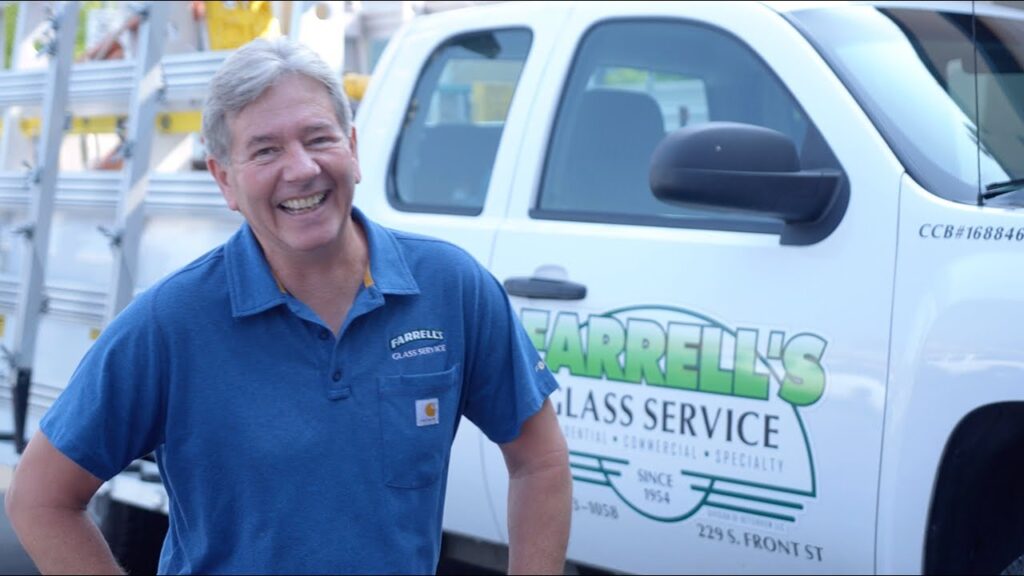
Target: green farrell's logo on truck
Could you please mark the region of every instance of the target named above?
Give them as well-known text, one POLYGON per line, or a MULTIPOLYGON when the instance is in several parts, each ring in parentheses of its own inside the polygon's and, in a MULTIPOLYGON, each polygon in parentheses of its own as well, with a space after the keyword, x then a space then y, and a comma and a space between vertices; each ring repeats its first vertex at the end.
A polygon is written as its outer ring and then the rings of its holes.
POLYGON ((557 374, 562 388, 551 397, 570 445, 574 481, 612 491, 625 505, 646 518, 666 522, 682 521, 706 508, 792 522, 807 500, 817 496, 812 448, 799 411, 821 400, 826 387, 826 373, 821 361, 828 343, 816 334, 727 326, 700 313, 668 306, 634 306, 581 318, 574 312, 522 309, 522 323, 552 372, 557 374))

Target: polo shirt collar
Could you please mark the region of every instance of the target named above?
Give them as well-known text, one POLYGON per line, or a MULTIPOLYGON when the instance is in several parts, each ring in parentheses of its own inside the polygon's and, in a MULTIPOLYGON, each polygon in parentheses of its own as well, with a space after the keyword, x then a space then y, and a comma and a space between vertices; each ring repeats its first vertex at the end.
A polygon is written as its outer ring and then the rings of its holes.
POLYGON ((367 237, 370 260, 370 274, 374 288, 384 294, 411 295, 420 293, 418 285, 409 269, 401 247, 392 232, 367 218, 358 208, 352 207, 353 217, 361 223, 367 237))
MULTIPOLYGON (((248 223, 243 222, 242 226, 225 244, 225 263, 228 279, 228 288, 233 317, 254 315, 287 302, 288 295, 279 285, 272 272, 260 246, 248 223)), ((366 288, 384 294, 411 295, 420 293, 418 286, 410 272, 400 246, 391 232, 366 218, 361 211, 353 206, 352 211, 353 217, 361 223, 366 233, 370 260, 370 274, 366 280, 366 288)))

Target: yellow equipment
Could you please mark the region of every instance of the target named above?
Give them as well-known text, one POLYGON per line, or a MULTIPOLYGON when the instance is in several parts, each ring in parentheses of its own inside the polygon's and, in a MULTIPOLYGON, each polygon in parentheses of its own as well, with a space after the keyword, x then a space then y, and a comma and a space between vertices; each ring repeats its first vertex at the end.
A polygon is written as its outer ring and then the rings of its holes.
POLYGON ((273 14, 271 2, 267 1, 207 1, 205 4, 207 27, 209 35, 209 49, 214 50, 225 50, 237 48, 258 37, 275 37, 280 35, 280 24, 273 14))

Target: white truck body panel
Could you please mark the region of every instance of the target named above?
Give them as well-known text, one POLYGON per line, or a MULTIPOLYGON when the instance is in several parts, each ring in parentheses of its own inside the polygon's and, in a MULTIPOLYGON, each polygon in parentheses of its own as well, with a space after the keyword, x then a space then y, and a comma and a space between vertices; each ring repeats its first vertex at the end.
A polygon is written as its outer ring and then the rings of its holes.
MULTIPOLYGON (((889 134, 785 11, 808 9, 806 3, 690 2, 556 2, 485 6, 415 19, 391 39, 356 115, 361 178, 354 204, 384 226, 440 237, 465 248, 500 280, 530 277, 583 284, 586 297, 564 300, 512 295, 509 300, 561 385, 551 398, 570 446, 574 486, 570 561, 606 570, 645 573, 915 573, 927 570, 929 544, 955 542, 965 558, 974 552, 949 522, 936 494, 972 490, 945 478, 952 456, 971 451, 958 437, 973 412, 996 406, 1018 411, 1024 400, 1024 272, 1017 263, 1024 240, 1024 215, 1018 202, 978 206, 941 197, 916 177, 889 134), (586 40, 604 24, 626 21, 714 31, 734 41, 776 80, 840 166, 849 201, 836 226, 817 242, 788 244, 754 224, 722 227, 579 217, 545 208, 544 188, 586 40), (478 214, 404 206, 394 191, 397 149, 416 112, 425 113, 431 102, 412 102, 434 56, 458 38, 493 31, 527 31, 530 42, 501 118, 474 119, 475 125, 502 129, 478 214)), ((112 226, 115 201, 96 191, 99 174, 79 174, 58 192, 46 281, 49 308, 41 319, 27 433, 31 434, 102 326, 104 299, 112 265, 108 241, 95 226, 112 226)), ((241 220, 222 206, 213 181, 202 175, 151 175, 135 290, 141 290, 225 240, 241 220)), ((480 542, 507 546, 507 472, 499 449, 466 420, 454 439, 444 520, 445 532, 480 542)), ((24 219, 25 203, 0 180, 0 291, 0 338, 10 350, 22 242, 10 231, 24 219)), ((122 473, 103 489, 112 499, 166 514, 167 496, 159 484, 122 473)), ((696 124, 712 114, 683 78, 677 100, 660 103, 668 125, 680 101, 696 124)), ((1020 501, 1007 497, 1006 522, 990 517, 991 534, 1014 538, 1020 501)), ((599 136, 622 152, 637 144, 608 117, 599 136)), ((908 43, 883 54, 911 69, 914 52, 908 43)), ((7 389, 0 389, 0 427, 11 425, 7 389)), ((956 162, 983 167, 976 151, 961 146, 956 162)), ((776 105, 762 92, 749 93, 748 107, 776 105)), ((1007 474, 1017 469, 1010 463, 969 461, 1007 474)), ((943 89, 926 75, 911 80, 929 92, 943 89)), ((928 111, 972 121, 953 105, 928 111)), ((941 142, 950 136, 938 122, 927 137, 941 142)))
MULTIPOLYGON (((544 309, 552 323, 558 314, 575 314, 578 320, 625 307, 647 307, 633 319, 670 321, 686 316, 681 310, 667 315, 654 309, 681 306, 727 325, 759 330, 758 349, 764 355, 770 331, 818 334, 827 341, 828 401, 802 411, 789 425, 777 469, 761 474, 707 462, 719 454, 737 454, 723 439, 681 445, 698 451, 691 470, 733 476, 739 480, 802 492, 795 523, 763 517, 764 525, 744 542, 746 517, 700 505, 701 492, 692 491, 671 457, 646 456, 624 448, 625 442, 673 438, 672 434, 647 434, 601 423, 574 422, 567 411, 580 411, 580 394, 613 395, 622 385, 559 373, 562 390, 553 396, 574 451, 637 458, 614 488, 576 482, 577 509, 569 556, 574 560, 631 572, 713 571, 728 554, 730 571, 772 572, 873 571, 872 530, 849 531, 848 524, 866 527, 873 523, 881 440, 900 166, 883 146, 863 150, 862 138, 877 140, 878 134, 827 69, 825 86, 806 72, 808 66, 825 66, 797 33, 774 12, 753 10, 745 18, 733 18, 717 4, 687 3, 684 7, 655 3, 593 4, 574 9, 566 24, 532 30, 535 42, 516 91, 533 97, 512 103, 482 217, 486 218, 495 198, 512 197, 499 232, 490 267, 499 280, 554 265, 589 287, 588 298, 573 306, 549 307, 514 298, 516 309, 544 309), (857 176, 845 222, 829 239, 809 248, 782 248, 775 237, 757 234, 538 220, 529 218, 563 82, 572 63, 578 38, 596 22, 611 17, 678 17, 682 11, 690 21, 704 19, 747 40, 791 88, 830 142, 850 142, 849 150, 837 149, 841 163, 857 176), (644 487, 634 476, 643 469, 672 474, 675 481, 670 503, 644 504, 644 487), (768 553, 753 546, 753 536, 762 534, 801 545, 799 554, 768 553), (733 529, 734 546, 708 540, 715 528, 733 529), (620 517, 610 520, 590 513, 590 505, 616 506, 620 517), (829 299, 793 298, 796 294, 830 293, 829 299), (505 147, 521 138, 520 152, 505 153, 505 147), (849 429, 862 431, 855 445, 849 445, 849 429), (851 304, 838 310, 830 306, 837 299, 851 304), (835 523, 836 510, 843 510, 844 523, 835 523), (684 515, 687 521, 656 520, 684 515), (581 438, 588 434, 601 438, 594 443, 581 438), (556 43, 548 58, 547 41, 556 43), (825 550, 823 562, 813 547, 825 550), (837 114, 837 103, 849 109, 837 114)), ((356 196, 362 207, 386 224, 441 236, 470 248, 490 241, 484 232, 468 242, 449 229, 434 228, 425 215, 396 213, 379 192, 367 189, 383 166, 373 164, 356 196)), ((371 130, 400 114, 407 77, 378 76, 380 91, 397 104, 365 111, 357 124, 371 130)), ((485 466, 496 518, 505 518, 507 481, 499 451, 487 446, 485 466)), ((756 401, 732 398, 722 401, 701 398, 710 410, 757 410, 756 401)), ((363 139, 364 158, 389 159, 393 134, 380 149, 363 139)), ((679 402, 678 392, 650 389, 640 401, 679 402)), ((784 493, 759 487, 745 504, 784 493)), ((744 453, 770 459, 773 451, 762 448, 744 453)), ((723 505, 740 506, 745 498, 721 498, 723 505)), ((450 491, 453 500, 463 501, 462 491, 450 491)), ((458 452, 452 461, 474 456, 458 452)), ((430 44, 413 52, 431 53, 430 44)), ((517 24, 504 18, 497 26, 517 24)), ((473 20, 486 28, 486 17, 473 20)), ((779 515, 777 505, 766 513, 779 515)))
POLYGON ((1019 258, 1020 245, 1016 238, 995 240, 996 230, 1019 230, 1024 223, 1022 210, 992 210, 945 201, 925 191, 907 176, 901 186, 899 265, 908 271, 899 275, 894 293, 893 344, 890 367, 890 387, 886 420, 878 512, 878 571, 886 574, 919 571, 925 535, 918 527, 926 524, 932 493, 919 487, 932 485, 948 438, 965 414, 984 406, 1019 399, 1024 339, 1019 328, 1023 310, 1013 302, 1024 291, 1024 279, 1020 267, 1008 264, 1019 258), (967 227, 993 231, 987 241, 983 230, 975 240, 968 237, 967 227), (952 226, 951 237, 946 238, 946 226, 952 226), (937 226, 940 230, 938 237, 931 235, 937 226))

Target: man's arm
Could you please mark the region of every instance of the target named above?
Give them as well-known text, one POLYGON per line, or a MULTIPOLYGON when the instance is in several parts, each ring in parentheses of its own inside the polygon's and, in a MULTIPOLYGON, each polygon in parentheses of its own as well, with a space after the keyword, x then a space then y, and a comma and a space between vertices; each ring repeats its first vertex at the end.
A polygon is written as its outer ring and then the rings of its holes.
POLYGON ((123 574, 98 528, 87 515, 86 508, 92 496, 102 484, 101 480, 79 466, 54 447, 42 432, 37 432, 27 447, 18 464, 5 500, 5 510, 19 539, 42 574, 123 574))
POLYGON ((510 480, 508 504, 509 552, 509 574, 559 574, 563 572, 571 518, 571 500, 572 486, 566 444, 550 401, 546 400, 541 409, 523 424, 519 438, 500 446, 508 469, 510 480))

